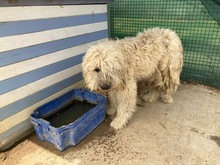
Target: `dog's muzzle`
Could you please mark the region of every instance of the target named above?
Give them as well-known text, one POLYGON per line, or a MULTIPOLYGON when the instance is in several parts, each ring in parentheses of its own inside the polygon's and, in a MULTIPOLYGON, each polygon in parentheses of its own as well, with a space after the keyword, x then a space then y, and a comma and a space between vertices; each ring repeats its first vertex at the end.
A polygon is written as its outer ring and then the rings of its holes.
POLYGON ((111 88, 111 85, 107 84, 103 84, 100 86, 102 90, 107 90, 111 88))

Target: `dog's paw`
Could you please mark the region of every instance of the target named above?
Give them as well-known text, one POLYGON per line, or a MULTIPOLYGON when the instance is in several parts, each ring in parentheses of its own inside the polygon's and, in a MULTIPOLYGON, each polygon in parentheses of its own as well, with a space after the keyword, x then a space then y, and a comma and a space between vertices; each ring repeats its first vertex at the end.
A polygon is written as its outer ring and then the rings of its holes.
POLYGON ((119 130, 123 128, 126 124, 124 123, 120 120, 116 118, 116 119, 113 120, 110 124, 110 126, 116 130, 119 130))
POLYGON ((112 108, 107 108, 107 113, 106 111, 107 115, 109 115, 110 116, 115 114, 116 113, 116 109, 112 108))
POLYGON ((147 94, 148 95, 143 95, 142 98, 145 102, 154 103, 158 100, 159 97, 155 95, 147 94))
POLYGON ((140 107, 144 107, 145 106, 145 102, 140 98, 138 97, 136 104, 136 105, 140 107))
POLYGON ((165 103, 166 103, 170 104, 173 103, 173 98, 170 96, 162 96, 160 100, 165 103))

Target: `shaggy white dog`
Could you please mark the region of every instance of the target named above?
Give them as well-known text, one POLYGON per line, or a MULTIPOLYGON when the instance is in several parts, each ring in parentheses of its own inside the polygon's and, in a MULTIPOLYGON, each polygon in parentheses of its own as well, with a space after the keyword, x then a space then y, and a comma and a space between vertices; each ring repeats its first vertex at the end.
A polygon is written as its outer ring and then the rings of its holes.
POLYGON ((84 57, 82 65, 83 75, 86 85, 90 90, 97 91, 103 90, 103 91, 108 92, 109 106, 107 110, 107 114, 110 115, 117 113, 110 125, 117 130, 123 128, 131 117, 135 110, 136 104, 140 102, 141 99, 148 102, 153 102, 160 98, 164 102, 169 103, 173 102, 171 95, 175 93, 179 84, 179 79, 182 66, 182 54, 183 50, 181 42, 176 33, 168 29, 153 28, 140 33, 135 37, 112 41, 107 41, 98 45, 93 46, 89 49, 84 57), (148 93, 146 95, 146 89, 148 93))

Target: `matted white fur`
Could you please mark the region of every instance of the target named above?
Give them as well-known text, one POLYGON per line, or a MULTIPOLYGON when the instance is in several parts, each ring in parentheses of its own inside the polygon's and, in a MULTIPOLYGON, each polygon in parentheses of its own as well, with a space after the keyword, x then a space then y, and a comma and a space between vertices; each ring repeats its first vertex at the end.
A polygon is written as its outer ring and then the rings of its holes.
POLYGON ((183 63, 182 56, 183 48, 180 40, 176 33, 168 29, 153 28, 137 34, 136 37, 129 38, 113 41, 107 41, 91 47, 84 57, 82 65, 83 75, 86 85, 89 89, 94 91, 99 90, 97 91, 103 90, 108 92, 109 106, 107 110, 107 114, 110 115, 117 113, 110 125, 117 130, 123 128, 131 117, 135 110, 136 104, 143 100, 147 102, 154 102, 159 98, 164 102, 169 103, 173 102, 171 95, 175 93, 179 84, 179 78, 183 63))

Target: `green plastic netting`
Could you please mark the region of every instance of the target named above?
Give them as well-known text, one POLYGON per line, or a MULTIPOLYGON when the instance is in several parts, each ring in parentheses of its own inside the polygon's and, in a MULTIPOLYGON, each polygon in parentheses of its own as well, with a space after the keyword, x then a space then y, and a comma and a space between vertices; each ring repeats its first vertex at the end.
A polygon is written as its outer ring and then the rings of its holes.
POLYGON ((116 0, 109 6, 110 12, 110 34, 112 38, 122 38, 126 36, 134 36, 137 32, 142 31, 147 28, 157 27, 168 28, 172 29, 177 32, 182 41, 184 49, 184 67, 181 75, 181 79, 187 81, 198 82, 207 85, 220 88, 220 0, 116 0))

